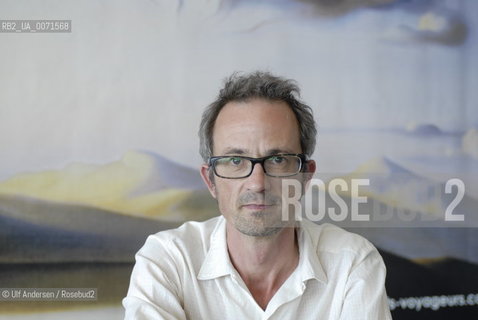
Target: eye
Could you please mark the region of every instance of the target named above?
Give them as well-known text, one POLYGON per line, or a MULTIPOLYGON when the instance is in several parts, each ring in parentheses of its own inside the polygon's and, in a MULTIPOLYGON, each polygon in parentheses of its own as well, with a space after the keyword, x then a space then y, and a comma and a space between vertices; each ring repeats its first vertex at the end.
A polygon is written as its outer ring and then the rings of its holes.
POLYGON ((285 157, 281 156, 272 156, 272 157, 268 159, 272 164, 282 164, 286 161, 285 157))
POLYGON ((240 158, 236 157, 232 157, 230 158, 229 159, 229 163, 232 165, 237 166, 241 164, 243 160, 240 158))

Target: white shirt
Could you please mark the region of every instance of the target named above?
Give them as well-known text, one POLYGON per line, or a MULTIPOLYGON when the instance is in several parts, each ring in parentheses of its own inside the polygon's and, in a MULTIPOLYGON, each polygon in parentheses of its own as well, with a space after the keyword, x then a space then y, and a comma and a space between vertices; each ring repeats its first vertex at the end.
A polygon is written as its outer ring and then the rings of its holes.
POLYGON ((230 260, 227 249, 225 219, 221 216, 202 222, 188 222, 176 229, 164 231, 149 236, 145 244, 136 255, 136 263, 133 270, 127 297, 123 299, 126 320, 160 319, 203 319, 212 320, 248 319, 325 319, 382 320, 391 319, 384 286, 386 271, 382 258, 370 242, 359 236, 329 224, 318 225, 304 219, 298 228, 299 262, 297 267, 272 298, 264 311, 256 302, 230 260))

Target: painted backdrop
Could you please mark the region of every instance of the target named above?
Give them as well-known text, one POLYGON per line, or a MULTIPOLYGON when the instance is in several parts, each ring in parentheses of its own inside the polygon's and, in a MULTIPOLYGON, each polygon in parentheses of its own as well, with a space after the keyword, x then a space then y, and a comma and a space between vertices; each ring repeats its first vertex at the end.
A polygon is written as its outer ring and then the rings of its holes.
POLYGON ((250 0, 26 1, 0 0, 0 20, 45 19, 71 20, 71 33, 0 33, 0 288, 97 288, 97 301, 22 301, 0 300, 0 319, 120 319, 123 313, 120 303, 126 292, 135 254, 148 234, 176 226, 186 220, 203 220, 219 214, 200 179, 197 131, 201 112, 215 97, 223 79, 234 71, 266 70, 299 81, 303 99, 312 107, 319 126, 318 146, 312 158, 318 162, 318 177, 327 183, 332 179, 370 178, 370 186, 365 190, 371 202, 361 207, 362 213, 395 211, 390 223, 378 226, 365 223, 344 226, 369 238, 381 251, 388 269, 387 288, 394 319, 475 319, 478 313, 478 94, 478 1, 469 0, 298 0, 254 1, 250 0), (467 217, 464 223, 456 224, 432 220, 447 210, 462 188, 463 192, 451 215, 467 217), (445 193, 449 181, 462 181, 462 186, 452 184, 450 193, 445 193))

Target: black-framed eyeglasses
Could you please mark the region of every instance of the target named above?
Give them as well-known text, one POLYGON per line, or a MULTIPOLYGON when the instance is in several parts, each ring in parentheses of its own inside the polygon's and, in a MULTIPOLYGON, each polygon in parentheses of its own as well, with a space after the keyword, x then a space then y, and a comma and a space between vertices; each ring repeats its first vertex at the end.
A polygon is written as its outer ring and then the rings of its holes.
POLYGON ((277 154, 259 158, 255 158, 242 156, 218 156, 210 157, 208 163, 209 167, 213 169, 214 173, 221 178, 234 179, 246 178, 252 174, 254 167, 257 163, 261 164, 265 174, 271 177, 286 177, 293 176, 302 171, 306 162, 306 156, 303 154, 277 154))

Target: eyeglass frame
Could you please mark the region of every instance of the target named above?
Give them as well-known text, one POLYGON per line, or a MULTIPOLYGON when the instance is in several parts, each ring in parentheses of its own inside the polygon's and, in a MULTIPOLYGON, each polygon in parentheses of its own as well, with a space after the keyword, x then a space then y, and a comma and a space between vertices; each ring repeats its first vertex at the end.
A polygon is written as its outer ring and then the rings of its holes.
POLYGON ((290 177, 304 171, 306 163, 308 162, 307 155, 300 153, 301 154, 289 153, 284 153, 282 154, 275 154, 263 157, 257 158, 250 157, 238 155, 217 156, 213 156, 208 159, 208 164, 209 168, 213 171, 215 175, 221 178, 228 179, 243 179, 249 177, 253 173, 255 165, 259 163, 261 166, 266 176, 280 178, 290 177), (300 165, 298 170, 296 173, 284 176, 271 175, 267 173, 264 167, 264 163, 266 160, 276 156, 297 156, 300 160, 300 165), (248 160, 252 163, 251 169, 248 175, 239 177, 227 177, 219 175, 216 171, 215 163, 219 160, 225 158, 232 158, 235 157, 243 159, 248 160))

